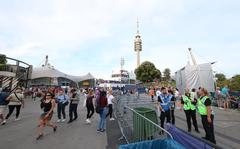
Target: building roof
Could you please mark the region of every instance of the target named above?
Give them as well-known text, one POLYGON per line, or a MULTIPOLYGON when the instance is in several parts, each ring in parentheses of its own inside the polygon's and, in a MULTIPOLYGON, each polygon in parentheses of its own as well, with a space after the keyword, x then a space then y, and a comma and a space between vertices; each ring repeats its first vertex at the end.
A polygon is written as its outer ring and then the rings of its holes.
POLYGON ((31 79, 43 78, 45 77, 54 78, 58 78, 60 77, 69 79, 75 82, 78 82, 91 79, 95 79, 95 77, 91 74, 89 73, 85 75, 81 76, 74 76, 66 74, 52 67, 46 66, 41 66, 43 67, 34 68, 32 74, 31 79))

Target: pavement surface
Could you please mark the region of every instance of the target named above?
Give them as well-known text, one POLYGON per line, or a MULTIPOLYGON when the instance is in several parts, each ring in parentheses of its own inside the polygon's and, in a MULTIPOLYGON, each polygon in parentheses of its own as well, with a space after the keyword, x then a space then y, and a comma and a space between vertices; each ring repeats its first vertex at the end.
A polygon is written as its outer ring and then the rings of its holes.
MULTIPOLYGON (((217 145, 225 149, 240 149, 240 112, 235 110, 229 110, 225 111, 225 110, 214 107, 213 108, 215 113, 214 122, 215 135, 217 143, 217 145)), ((175 112, 176 120, 176 125, 177 127, 187 131, 187 126, 185 114, 183 111, 176 110, 175 112)), ((201 119, 199 115, 197 115, 198 126, 199 126, 201 134, 198 134, 193 131, 191 133, 196 136, 200 137, 204 137, 205 136, 205 132, 203 129, 201 119)), ((192 125, 192 130, 194 130, 193 126, 192 125)))
MULTIPOLYGON (((78 120, 68 125, 67 122, 61 123, 56 123, 59 129, 54 134, 52 129, 46 127, 44 131, 44 136, 41 140, 37 141, 35 139, 37 135, 37 131, 38 119, 40 115, 41 111, 40 106, 40 101, 32 101, 31 99, 27 99, 25 108, 21 112, 21 121, 14 121, 15 115, 15 111, 12 115, 6 125, 0 127, 0 137, 1 135, 0 144, 0 149, 41 149, 45 148, 58 149, 106 149, 107 145, 107 137, 106 133, 99 133, 95 130, 97 129, 98 116, 96 113, 92 119, 92 124, 88 126, 85 122, 86 116, 86 109, 82 105, 82 103, 79 104, 78 110, 79 116, 78 120)), ((56 122, 57 118, 56 111, 53 116, 53 122, 56 122)), ((68 111, 68 106, 65 110, 68 111)))
MULTIPOLYGON (((31 99, 27 99, 25 108, 21 112, 21 121, 14 121, 15 112, 12 115, 6 125, 0 127, 0 149, 41 149, 43 148, 60 149, 117 149, 120 144, 126 144, 125 141, 120 139, 122 135, 119 128, 117 120, 113 121, 107 121, 107 133, 99 133, 96 131, 98 119, 98 115, 96 113, 92 119, 92 124, 88 126, 85 122, 86 116, 86 109, 82 105, 82 99, 78 109, 79 116, 78 120, 68 125, 67 122, 61 123, 56 123, 58 127, 58 131, 54 134, 51 128, 46 128, 44 131, 44 136, 41 140, 37 141, 35 139, 37 135, 37 129, 38 119, 41 113, 40 105, 40 101, 32 101, 31 99)), ((217 145, 225 149, 240 149, 240 111, 231 110, 225 111, 221 109, 214 108, 215 113, 215 118, 214 122, 215 128, 215 134, 217 142, 217 145)), ((176 117, 176 126, 184 130, 187 130, 186 118, 184 112, 177 109, 175 113, 176 117)), ((192 134, 198 137, 202 137, 206 134, 202 128, 200 117, 198 114, 198 123, 200 130, 201 134, 198 134, 193 131, 192 134)), ((57 118, 56 111, 53 116, 53 122, 56 122, 57 118)), ((68 116, 68 107, 66 110, 68 116)))

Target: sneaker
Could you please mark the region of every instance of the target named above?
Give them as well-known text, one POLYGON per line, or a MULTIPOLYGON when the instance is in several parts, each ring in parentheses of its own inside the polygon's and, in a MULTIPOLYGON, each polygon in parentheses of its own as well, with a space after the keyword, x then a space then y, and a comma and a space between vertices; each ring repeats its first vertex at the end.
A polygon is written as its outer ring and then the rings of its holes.
POLYGON ((62 119, 62 122, 65 122, 66 120, 67 119, 62 119))
POLYGON ((6 124, 6 120, 4 120, 1 124, 1 125, 5 125, 6 124))
POLYGON ((103 129, 101 130, 99 131, 103 133, 107 130, 103 129))
POLYGON ((69 120, 68 123, 69 124, 73 122, 73 120, 69 120))
POLYGON ((114 118, 110 118, 110 121, 114 121, 115 119, 114 118))
POLYGON ((88 119, 86 119, 86 123, 89 124, 92 122, 88 119))
POLYGON ((53 129, 54 133, 55 132, 57 131, 57 127, 56 125, 53 129))
POLYGON ((97 132, 101 132, 101 129, 97 129, 97 132))
POLYGON ((19 121, 20 119, 21 118, 16 118, 15 121, 19 121))
POLYGON ((61 122, 61 119, 59 119, 58 118, 57 123, 61 122))
POLYGON ((37 140, 41 139, 43 136, 43 134, 39 134, 36 139, 37 140))

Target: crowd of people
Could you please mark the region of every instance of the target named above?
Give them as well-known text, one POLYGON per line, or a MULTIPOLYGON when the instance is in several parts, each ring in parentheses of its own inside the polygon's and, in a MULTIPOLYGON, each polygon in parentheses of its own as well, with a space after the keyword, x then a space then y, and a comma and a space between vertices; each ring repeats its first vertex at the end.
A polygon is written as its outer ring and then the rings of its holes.
POLYGON ((205 139, 215 144, 216 144, 216 142, 214 132, 214 115, 212 107, 211 108, 212 103, 209 92, 204 88, 200 87, 198 91, 195 90, 197 89, 191 89, 193 90, 186 89, 184 94, 182 96, 177 89, 173 87, 160 87, 158 88, 150 88, 148 93, 151 98, 151 99, 154 103, 156 98, 157 100, 156 104, 158 105, 160 112, 160 124, 163 129, 164 127, 164 123, 170 123, 174 125, 175 125, 175 117, 174 113, 176 108, 180 109, 180 111, 184 111, 186 117, 187 127, 188 132, 192 132, 192 123, 196 133, 200 133, 198 126, 197 117, 197 112, 198 112, 201 118, 203 127, 205 131, 205 137, 202 138, 205 139), (179 103, 181 104, 177 105, 175 105, 179 103))
MULTIPOLYGON (((56 124, 62 122, 63 124, 68 118, 68 124, 72 123, 78 119, 80 98, 83 97, 83 105, 86 110, 86 123, 90 125, 92 121, 91 118, 95 113, 99 114, 99 120, 97 128, 98 132, 106 132, 106 118, 109 117, 111 121, 114 120, 113 115, 113 102, 115 98, 112 93, 112 89, 106 90, 102 88, 77 89, 77 88, 46 87, 44 88, 34 88, 28 89, 33 100, 40 99, 40 106, 42 110, 39 119, 37 140, 43 137, 43 131, 45 126, 51 127, 55 133, 58 128, 56 124), (55 123, 51 121, 54 114, 54 108, 57 112, 57 120, 55 125, 55 123), (69 107, 69 116, 66 115, 66 108, 69 107)), ((203 127, 206 134, 203 138, 213 143, 216 143, 214 132, 214 115, 212 107, 211 108, 212 102, 209 92, 205 88, 193 89, 186 89, 183 95, 180 94, 177 88, 171 87, 159 87, 154 88, 146 89, 147 94, 152 98, 150 99, 158 105, 160 114, 160 124, 163 129, 165 122, 175 125, 175 109, 180 109, 180 111, 184 111, 186 117, 187 131, 192 132, 192 124, 196 133, 200 133, 197 120, 197 112, 200 115, 203 127)), ((9 91, 5 89, 1 90, 0 99, 0 121, 3 126, 7 123, 9 118, 16 109, 15 121, 19 121, 21 109, 25 107, 24 96, 22 88, 16 88, 16 90, 9 94, 9 91), (5 113, 5 110, 8 106, 8 113, 5 113)), ((219 107, 229 108, 229 90, 225 87, 221 89, 218 87, 215 93, 215 98, 219 107)))
MULTIPOLYGON (((83 107, 86 108, 86 123, 91 125, 91 119, 94 114, 97 113, 99 114, 99 120, 97 128, 96 128, 98 132, 106 132, 106 118, 110 117, 111 122, 114 119, 112 115, 113 111, 113 101, 115 98, 112 94, 111 89, 107 90, 100 88, 90 88, 82 89, 72 88, 50 87, 46 87, 42 88, 32 88, 28 89, 33 100, 40 99, 40 108, 43 110, 39 117, 38 129, 38 133, 36 139, 37 140, 41 139, 44 136, 43 133, 45 126, 51 127, 53 129, 53 133, 57 131, 57 123, 63 123, 67 120, 66 109, 69 106, 69 116, 68 124, 72 123, 78 119, 78 107, 81 99, 83 102, 83 107), (51 120, 54 115, 55 108, 57 112, 57 119, 56 123, 51 120)), ((20 121, 20 116, 21 108, 25 108, 25 104, 24 100, 27 98, 23 95, 26 94, 26 90, 24 91, 22 88, 18 87, 11 93, 7 90, 4 89, 0 91, 0 121, 1 125, 5 125, 10 117, 16 108, 15 121, 20 121), (8 113, 5 113, 7 108, 8 106, 8 113)))

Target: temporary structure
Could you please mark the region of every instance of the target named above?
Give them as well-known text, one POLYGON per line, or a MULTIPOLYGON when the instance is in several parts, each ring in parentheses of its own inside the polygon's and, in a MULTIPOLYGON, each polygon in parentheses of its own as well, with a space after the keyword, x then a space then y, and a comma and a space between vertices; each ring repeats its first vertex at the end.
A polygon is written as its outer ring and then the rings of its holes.
POLYGON ((186 88, 191 89, 195 88, 196 89, 200 88, 198 87, 203 87, 207 89, 210 92, 214 92, 215 90, 215 80, 212 69, 212 64, 214 64, 215 63, 211 63, 197 64, 195 59, 193 55, 192 54, 190 47, 189 50, 193 63, 193 65, 190 64, 190 62, 183 68, 176 72, 175 75, 176 85, 180 92, 180 93, 184 93, 184 91, 186 88))

